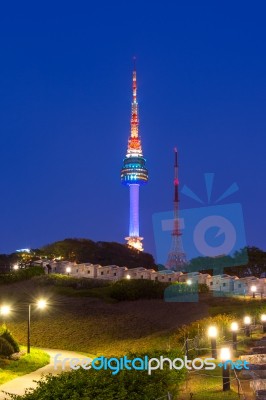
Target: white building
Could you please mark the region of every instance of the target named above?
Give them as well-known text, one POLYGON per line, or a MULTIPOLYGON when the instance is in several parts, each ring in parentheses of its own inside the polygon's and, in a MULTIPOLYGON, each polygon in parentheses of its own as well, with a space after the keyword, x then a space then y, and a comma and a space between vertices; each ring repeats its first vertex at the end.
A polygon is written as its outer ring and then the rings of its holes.
POLYGON ((169 270, 158 271, 152 270, 151 277, 150 279, 162 282, 174 282, 178 281, 180 276, 183 275, 182 272, 176 272, 169 270))
POLYGON ((56 273, 67 274, 76 277, 82 277, 98 279, 105 279, 114 281, 128 278, 135 279, 145 279, 163 282, 185 282, 189 281, 193 284, 207 284, 210 290, 222 293, 229 293, 243 295, 251 295, 255 286, 255 295, 266 296, 266 278, 259 278, 252 276, 241 278, 225 274, 212 276, 208 274, 204 274, 197 272, 186 273, 176 272, 170 270, 156 271, 152 269, 148 269, 141 267, 133 268, 121 267, 114 265, 102 266, 98 264, 84 263, 78 264, 67 261, 40 260, 40 263, 35 263, 43 266, 46 270, 48 272, 46 265, 50 265, 50 272, 56 273))
POLYGON ((221 274, 223 275, 219 275, 211 276, 207 277, 206 282, 210 289, 210 290, 220 292, 234 293, 234 282, 238 280, 239 280, 239 278, 235 276, 231 276, 226 274, 221 274))

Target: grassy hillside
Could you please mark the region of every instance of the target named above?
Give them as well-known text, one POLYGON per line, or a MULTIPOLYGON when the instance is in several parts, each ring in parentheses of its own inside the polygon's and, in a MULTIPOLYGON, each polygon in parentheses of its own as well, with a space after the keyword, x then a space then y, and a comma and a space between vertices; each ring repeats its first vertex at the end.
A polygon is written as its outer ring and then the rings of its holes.
POLYGON ((36 279, 13 284, 10 291, 10 285, 1 286, 1 301, 12 305, 13 309, 12 313, 6 320, 7 325, 12 331, 20 343, 26 344, 27 334, 27 304, 42 296, 48 299, 49 304, 46 310, 40 311, 32 308, 31 340, 33 345, 42 347, 57 348, 94 353, 101 353, 106 355, 115 354, 123 354, 130 351, 136 352, 157 349, 166 349, 170 346, 176 346, 173 337, 173 333, 177 327, 208 315, 208 306, 197 303, 186 304, 182 303, 167 303, 162 300, 150 299, 110 303, 93 297, 72 297, 58 294, 57 288, 36 284, 36 279))

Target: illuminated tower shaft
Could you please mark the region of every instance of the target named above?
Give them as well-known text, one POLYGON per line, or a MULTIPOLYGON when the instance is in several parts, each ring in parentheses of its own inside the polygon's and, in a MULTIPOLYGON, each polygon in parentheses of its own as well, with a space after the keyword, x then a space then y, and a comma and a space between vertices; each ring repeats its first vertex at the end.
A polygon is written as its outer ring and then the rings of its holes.
POLYGON ((130 192, 130 218, 129 233, 129 237, 139 237, 139 184, 131 184, 130 186, 129 184, 130 192))
POLYGON ((148 172, 145 166, 146 162, 143 156, 141 142, 138 132, 139 121, 138 116, 137 89, 136 71, 134 67, 133 76, 133 98, 131 110, 131 133, 128 142, 127 154, 123 162, 123 166, 121 172, 121 182, 129 187, 130 191, 130 213, 129 232, 129 236, 125 238, 129 246, 141 251, 143 250, 142 242, 143 238, 139 236, 139 186, 148 182, 148 172))
POLYGON ((178 186, 179 186, 178 175, 177 148, 174 149, 175 154, 174 173, 174 215, 173 222, 172 241, 171 246, 166 265, 166 268, 169 269, 180 272, 185 272, 185 267, 187 263, 185 254, 183 249, 182 238, 181 239, 182 234, 180 229, 179 214, 179 197, 178 186))

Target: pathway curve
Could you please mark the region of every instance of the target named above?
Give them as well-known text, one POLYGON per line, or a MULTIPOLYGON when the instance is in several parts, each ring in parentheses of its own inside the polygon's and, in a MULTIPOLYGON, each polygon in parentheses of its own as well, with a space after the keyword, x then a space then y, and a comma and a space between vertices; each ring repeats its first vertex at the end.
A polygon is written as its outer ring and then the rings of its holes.
MULTIPOLYGON (((54 358, 56 354, 62 354, 57 358, 60 360, 67 358, 77 358, 82 359, 87 356, 74 352, 70 351, 49 349, 41 349, 50 355, 50 363, 43 367, 38 369, 35 371, 30 373, 14 379, 0 386, 0 400, 10 399, 10 397, 3 392, 20 395, 24 395, 26 388, 34 388, 37 386, 37 382, 33 382, 40 380, 43 374, 45 375, 49 374, 56 375, 62 372, 62 363, 57 364, 59 369, 55 370, 54 365, 54 358)), ((66 363, 65 371, 70 370, 69 363, 66 363)))

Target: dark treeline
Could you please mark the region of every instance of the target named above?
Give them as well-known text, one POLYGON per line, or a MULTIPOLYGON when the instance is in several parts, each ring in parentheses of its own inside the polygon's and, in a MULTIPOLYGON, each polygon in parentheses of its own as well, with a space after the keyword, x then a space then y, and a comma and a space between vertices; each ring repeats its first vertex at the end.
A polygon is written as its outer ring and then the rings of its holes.
POLYGON ((46 245, 39 249, 32 249, 30 253, 15 253, 8 255, 0 255, 0 270, 8 269, 9 271, 11 266, 17 263, 23 266, 30 265, 35 261, 41 258, 69 260, 70 261, 79 263, 90 262, 94 264, 126 266, 130 268, 138 267, 153 268, 156 266, 152 255, 147 253, 137 251, 129 248, 125 245, 114 242, 97 242, 87 239, 79 239, 72 238, 59 241, 46 245))
POLYGON ((232 256, 225 256, 213 258, 209 257, 199 257, 192 260, 189 266, 189 271, 198 271, 208 273, 212 275, 218 275, 222 274, 235 275, 241 278, 242 277, 250 276, 252 275, 258 277, 266 277, 266 252, 256 247, 247 247, 237 252, 232 256))

